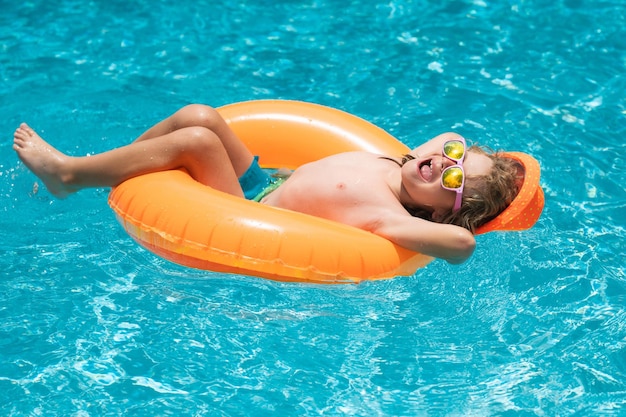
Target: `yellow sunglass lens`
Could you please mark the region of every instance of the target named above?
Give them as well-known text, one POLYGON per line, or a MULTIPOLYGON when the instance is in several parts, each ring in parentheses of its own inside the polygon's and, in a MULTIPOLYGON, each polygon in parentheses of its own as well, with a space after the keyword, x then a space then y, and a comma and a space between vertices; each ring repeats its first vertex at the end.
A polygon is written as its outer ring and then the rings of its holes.
POLYGON ((448 169, 443 172, 442 177, 442 182, 444 186, 450 188, 455 189, 460 188, 463 182, 463 171, 459 168, 453 168, 448 169))
POLYGON ((463 157, 464 153, 464 147, 461 141, 452 140, 454 141, 449 141, 444 144, 444 151, 445 155, 455 160, 459 160, 463 157))

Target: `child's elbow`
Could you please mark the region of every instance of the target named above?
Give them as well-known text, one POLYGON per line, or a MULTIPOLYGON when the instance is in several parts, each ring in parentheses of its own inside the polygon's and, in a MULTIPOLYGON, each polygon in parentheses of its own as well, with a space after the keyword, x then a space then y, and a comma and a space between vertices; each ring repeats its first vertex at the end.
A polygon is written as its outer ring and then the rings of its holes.
POLYGON ((476 242, 474 236, 469 232, 463 229, 459 234, 455 240, 455 247, 452 256, 446 258, 446 261, 453 264, 460 264, 464 262, 471 257, 476 247, 476 242))

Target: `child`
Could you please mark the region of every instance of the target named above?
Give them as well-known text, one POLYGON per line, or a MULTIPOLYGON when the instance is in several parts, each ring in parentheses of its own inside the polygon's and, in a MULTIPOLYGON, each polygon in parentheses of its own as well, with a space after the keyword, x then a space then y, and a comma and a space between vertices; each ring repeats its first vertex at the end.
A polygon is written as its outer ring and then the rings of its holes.
MULTIPOLYGON (((474 252, 475 241, 471 231, 498 215, 516 196, 520 165, 510 159, 490 154, 475 146, 467 148, 462 137, 453 133, 444 133, 419 146, 401 159, 364 152, 341 153, 306 164, 296 170, 278 187, 261 196, 260 203, 305 213, 343 223, 375 233, 403 247, 454 263, 462 263, 474 252)), ((254 156, 236 136, 216 110, 204 105, 188 105, 149 129, 131 144, 99 154, 85 157, 71 157, 60 152, 47 143, 27 125, 23 124, 15 131, 13 148, 27 167, 42 180, 50 192, 60 198, 87 187, 113 187, 130 178, 152 172, 184 167, 196 181, 221 191, 242 197, 251 198, 267 185, 267 178, 258 165, 254 156)))

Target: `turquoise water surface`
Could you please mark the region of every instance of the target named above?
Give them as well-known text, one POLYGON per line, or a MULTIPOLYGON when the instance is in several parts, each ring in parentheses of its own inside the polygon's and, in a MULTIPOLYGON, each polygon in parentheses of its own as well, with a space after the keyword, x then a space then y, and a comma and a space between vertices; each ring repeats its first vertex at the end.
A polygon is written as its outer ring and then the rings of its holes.
POLYGON ((1 2, 0 25, 0 199, 0 415, 15 416, 245 416, 249 415, 346 416, 504 416, 626 415, 626 281, 623 255, 626 250, 626 100, 626 7, 621 0, 328 1, 222 2, 103 1, 1 2), (521 233, 492 233, 479 237, 476 255, 459 267, 437 260, 411 277, 346 286, 292 284, 186 269, 164 261, 137 246, 119 226, 106 202, 108 190, 88 190, 61 201, 49 195, 11 151, 13 129, 25 120, 57 147, 73 155, 91 154, 128 143, 145 129, 187 103, 201 102, 217 106, 237 101, 269 98, 304 100, 339 108, 372 121, 412 147, 449 129, 492 148, 529 152, 540 161, 547 206, 535 228, 521 233))

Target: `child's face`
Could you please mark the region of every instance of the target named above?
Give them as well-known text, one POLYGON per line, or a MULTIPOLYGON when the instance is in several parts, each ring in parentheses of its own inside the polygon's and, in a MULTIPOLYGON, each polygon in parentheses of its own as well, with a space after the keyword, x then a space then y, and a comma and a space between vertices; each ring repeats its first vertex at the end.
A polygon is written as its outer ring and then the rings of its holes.
MULTIPOLYGON (((415 160, 408 161, 402 168, 403 204, 417 206, 433 213, 433 219, 437 221, 438 217, 450 212, 453 208, 456 195, 454 191, 444 189, 441 185, 441 173, 446 167, 456 164, 442 155, 442 147, 444 141, 437 140, 441 143, 438 148, 432 146, 427 148, 423 147, 415 160), (423 153, 425 149, 429 153, 423 153)), ((491 170, 493 166, 492 160, 483 154, 467 151, 463 166, 466 177, 487 175, 491 170)))

